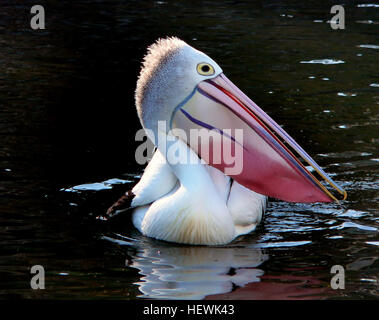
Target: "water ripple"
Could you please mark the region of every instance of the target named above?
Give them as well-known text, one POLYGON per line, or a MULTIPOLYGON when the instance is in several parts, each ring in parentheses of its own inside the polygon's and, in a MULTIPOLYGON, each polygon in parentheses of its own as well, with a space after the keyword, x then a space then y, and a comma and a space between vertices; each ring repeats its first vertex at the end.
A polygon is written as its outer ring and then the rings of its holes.
POLYGON ((293 247, 306 245, 312 243, 312 241, 285 241, 281 242, 277 242, 261 243, 256 244, 250 247, 255 248, 274 248, 289 247, 293 247))
POLYGON ((326 65, 341 64, 345 63, 346 62, 342 60, 326 59, 315 59, 317 60, 304 61, 300 61, 300 63, 305 64, 322 64, 326 65))
POLYGON ((362 48, 375 49, 379 49, 379 45, 365 44, 361 44, 363 45, 358 45, 358 47, 362 48))
POLYGON ((371 4, 358 4, 357 7, 364 8, 372 7, 377 8, 379 8, 379 4, 373 4, 369 3, 371 4))
POLYGON ((365 243, 372 245, 379 246, 379 241, 369 241, 365 243))
POLYGON ((356 228, 361 230, 370 231, 378 231, 378 229, 377 228, 363 225, 351 222, 345 222, 337 226, 330 227, 330 229, 335 229, 340 230, 348 228, 356 228))
POLYGON ((60 189, 60 191, 73 192, 90 191, 94 191, 109 190, 113 188, 113 185, 130 183, 133 181, 129 180, 126 180, 114 178, 113 179, 109 179, 105 181, 101 182, 90 183, 78 185, 68 188, 64 188, 60 189))

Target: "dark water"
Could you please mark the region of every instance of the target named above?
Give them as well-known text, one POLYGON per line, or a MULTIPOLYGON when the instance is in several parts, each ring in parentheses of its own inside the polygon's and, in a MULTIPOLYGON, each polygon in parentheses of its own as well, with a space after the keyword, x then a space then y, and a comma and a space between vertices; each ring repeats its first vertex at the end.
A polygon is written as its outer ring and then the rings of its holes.
POLYGON ((333 31, 327 22, 333 1, 204 1, 179 2, 165 1, 39 1, 46 9, 46 30, 34 31, 29 27, 31 1, 2 0, 0 6, 0 294, 2 298, 105 299, 165 298, 270 299, 378 298, 379 266, 378 119, 379 101, 379 7, 372 0, 346 3, 346 29, 333 31), (137 181, 143 168, 135 164, 134 151, 137 145, 133 136, 140 127, 134 107, 133 92, 145 48, 157 38, 165 35, 176 35, 208 54, 222 66, 226 75, 287 130, 348 193, 348 199, 340 206, 333 204, 293 204, 271 201, 264 223, 255 233, 239 238, 229 245, 220 247, 198 247, 174 245, 145 238, 132 228, 127 218, 108 224, 94 218, 137 181), (44 266, 46 273, 46 290, 30 290, 30 267, 37 264, 44 266), (346 272, 346 289, 337 291, 330 288, 332 265, 342 265, 346 272))

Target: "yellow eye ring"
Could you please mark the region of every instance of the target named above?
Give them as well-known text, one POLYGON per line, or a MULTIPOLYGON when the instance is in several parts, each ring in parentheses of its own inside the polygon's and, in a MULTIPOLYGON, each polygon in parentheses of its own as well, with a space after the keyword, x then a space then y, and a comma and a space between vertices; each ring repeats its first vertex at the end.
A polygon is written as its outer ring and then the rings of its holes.
POLYGON ((213 66, 207 63, 199 63, 197 66, 197 71, 200 75, 207 76, 213 75, 215 72, 213 66))

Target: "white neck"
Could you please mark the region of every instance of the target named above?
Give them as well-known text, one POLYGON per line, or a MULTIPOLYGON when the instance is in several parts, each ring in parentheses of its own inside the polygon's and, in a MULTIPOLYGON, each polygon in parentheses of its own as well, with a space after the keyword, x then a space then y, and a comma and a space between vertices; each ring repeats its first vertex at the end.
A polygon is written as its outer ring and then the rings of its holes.
POLYGON ((154 202, 147 215, 144 220, 145 222, 142 228, 145 234, 159 239, 181 243, 198 244, 217 244, 226 243, 232 240, 235 235, 234 224, 226 204, 226 199, 220 193, 214 183, 206 165, 204 165, 195 152, 179 139, 174 140, 169 136, 164 137, 160 136, 160 138, 165 138, 167 142, 167 149, 163 150, 162 145, 157 146, 166 158, 167 162, 180 183, 179 187, 166 196, 154 202))
POLYGON ((180 139, 170 134, 164 133, 158 130, 157 132, 159 141, 165 141, 165 143, 161 143, 157 146, 165 157, 173 172, 183 186, 192 192, 201 189, 205 189, 209 190, 214 189, 214 184, 206 168, 205 164, 191 148, 187 146, 187 144, 180 139))

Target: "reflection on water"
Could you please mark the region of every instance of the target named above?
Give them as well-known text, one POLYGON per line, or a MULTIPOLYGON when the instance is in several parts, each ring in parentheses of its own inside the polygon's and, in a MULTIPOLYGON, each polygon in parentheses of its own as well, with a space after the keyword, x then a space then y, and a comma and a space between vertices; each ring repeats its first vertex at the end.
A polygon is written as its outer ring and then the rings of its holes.
POLYGON ((378 298, 379 251, 378 134, 379 114, 378 6, 372 3, 346 4, 346 30, 333 31, 329 26, 331 1, 288 2, 283 0, 195 2, 116 0, 45 1, 47 16, 46 29, 35 32, 28 27, 30 7, 17 0, 2 0, 0 14, 0 44, 2 49, 0 76, 0 296, 5 298, 94 299, 134 299, 138 297, 188 297, 230 299, 378 298), (181 247, 144 238, 131 226, 127 216, 113 225, 95 219, 116 199, 136 182, 143 168, 135 164, 134 151, 137 145, 133 138, 140 126, 134 107, 134 88, 145 48, 157 38, 165 35, 176 35, 208 54, 220 64, 228 77, 290 133, 297 141, 348 193, 348 199, 339 206, 335 204, 294 204, 271 200, 262 226, 252 234, 241 237, 226 247, 181 247), (46 290, 30 291, 30 266, 42 264, 46 270, 46 290), (337 264, 346 267, 346 289, 338 292, 330 289, 330 267, 337 264))
POLYGON ((107 237, 103 238, 121 245, 131 245, 136 248, 136 252, 131 258, 127 265, 134 268, 138 269, 141 276, 141 281, 137 282, 139 289, 142 293, 141 297, 161 299, 202 299, 209 295, 231 292, 236 287, 242 287, 249 283, 259 281, 259 277, 265 273, 257 267, 269 258, 259 249, 244 247, 214 247, 178 246, 171 244, 161 243, 157 241, 141 241, 130 239, 126 241, 107 237))

